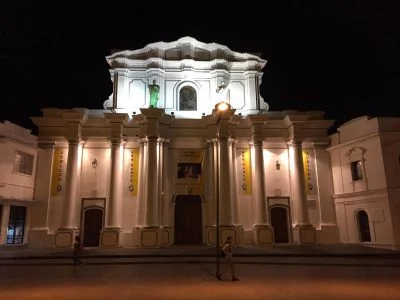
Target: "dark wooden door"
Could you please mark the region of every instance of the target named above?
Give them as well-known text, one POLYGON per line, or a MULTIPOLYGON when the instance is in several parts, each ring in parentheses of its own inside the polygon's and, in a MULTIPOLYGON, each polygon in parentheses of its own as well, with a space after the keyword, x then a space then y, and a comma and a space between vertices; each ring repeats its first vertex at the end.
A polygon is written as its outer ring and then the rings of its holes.
POLYGON ((288 243, 289 241, 288 219, 287 216, 287 208, 283 207, 277 207, 272 207, 270 211, 271 221, 271 226, 273 227, 274 233, 274 242, 277 243, 288 243))
POLYGON ((176 197, 175 204, 175 213, 174 236, 176 245, 202 245, 202 213, 201 200, 200 196, 194 195, 181 195, 176 197))
POLYGON ((84 212, 84 230, 83 243, 85 247, 98 247, 100 240, 100 234, 103 227, 103 210, 95 208, 96 209, 89 209, 84 212))

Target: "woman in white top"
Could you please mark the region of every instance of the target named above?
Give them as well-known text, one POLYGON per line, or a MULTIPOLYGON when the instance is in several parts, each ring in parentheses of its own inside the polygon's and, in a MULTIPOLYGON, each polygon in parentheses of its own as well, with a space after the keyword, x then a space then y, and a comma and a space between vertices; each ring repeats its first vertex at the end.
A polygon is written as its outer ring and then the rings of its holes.
POLYGON ((235 271, 233 259, 232 254, 232 237, 228 236, 226 241, 222 249, 223 252, 225 253, 224 264, 219 274, 216 276, 218 280, 222 280, 222 274, 229 268, 231 271, 232 281, 236 281, 240 280, 235 276, 235 271))

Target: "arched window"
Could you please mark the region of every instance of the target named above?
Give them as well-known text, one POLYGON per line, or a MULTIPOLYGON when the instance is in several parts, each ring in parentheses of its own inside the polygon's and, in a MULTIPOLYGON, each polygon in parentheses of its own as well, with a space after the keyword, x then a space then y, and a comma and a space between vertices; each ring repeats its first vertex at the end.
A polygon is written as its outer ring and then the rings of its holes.
POLYGON ((197 109, 197 95, 196 91, 193 87, 189 86, 184 86, 179 92, 179 110, 184 111, 196 111, 197 109))
POLYGON ((357 213, 357 224, 359 233, 359 237, 361 242, 371 242, 371 238, 369 224, 369 219, 367 213, 363 210, 362 210, 357 213))

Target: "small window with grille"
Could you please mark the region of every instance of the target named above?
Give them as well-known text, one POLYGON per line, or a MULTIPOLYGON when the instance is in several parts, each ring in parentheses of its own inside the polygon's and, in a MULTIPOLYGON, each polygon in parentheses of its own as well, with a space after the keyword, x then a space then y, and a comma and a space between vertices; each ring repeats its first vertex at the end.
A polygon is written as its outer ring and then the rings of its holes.
POLYGON ((13 172, 28 175, 32 175, 33 171, 34 156, 30 154, 20 151, 16 150, 18 151, 15 151, 13 172))
POLYGON ((362 164, 362 162, 360 161, 355 161, 351 162, 351 168, 352 180, 354 181, 358 181, 363 179, 362 164))

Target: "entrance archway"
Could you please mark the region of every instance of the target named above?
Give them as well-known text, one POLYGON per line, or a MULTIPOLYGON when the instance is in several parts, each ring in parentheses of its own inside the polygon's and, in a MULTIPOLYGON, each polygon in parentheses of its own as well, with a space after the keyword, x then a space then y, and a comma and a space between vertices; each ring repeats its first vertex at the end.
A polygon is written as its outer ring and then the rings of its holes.
POLYGON ((270 208, 270 212, 271 226, 273 227, 274 233, 274 242, 277 243, 289 243, 289 238, 288 215, 288 211, 287 207, 281 206, 274 206, 270 208))
POLYGON ((369 224, 369 219, 367 213, 363 210, 361 210, 357 212, 357 222, 359 234, 359 238, 361 242, 371 242, 371 238, 369 224))
POLYGON ((201 197, 197 195, 178 195, 175 200, 174 237, 175 245, 202 245, 202 212, 201 197))
POLYGON ((100 234, 103 227, 103 208, 95 207, 91 207, 93 208, 88 208, 84 210, 83 217, 83 243, 85 247, 98 247, 100 240, 100 234))

